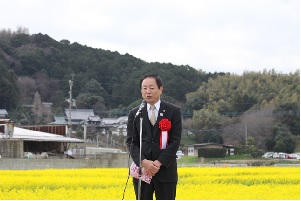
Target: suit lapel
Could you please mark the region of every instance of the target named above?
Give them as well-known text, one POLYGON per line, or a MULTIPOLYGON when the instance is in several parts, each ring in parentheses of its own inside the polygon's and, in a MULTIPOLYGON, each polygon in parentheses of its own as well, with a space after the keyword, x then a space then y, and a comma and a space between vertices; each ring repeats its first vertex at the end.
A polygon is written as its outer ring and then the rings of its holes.
POLYGON ((158 134, 160 133, 159 130, 159 123, 164 117, 165 119, 166 113, 165 115, 166 111, 166 104, 162 101, 161 100, 160 108, 158 114, 157 120, 154 128, 153 137, 158 134))

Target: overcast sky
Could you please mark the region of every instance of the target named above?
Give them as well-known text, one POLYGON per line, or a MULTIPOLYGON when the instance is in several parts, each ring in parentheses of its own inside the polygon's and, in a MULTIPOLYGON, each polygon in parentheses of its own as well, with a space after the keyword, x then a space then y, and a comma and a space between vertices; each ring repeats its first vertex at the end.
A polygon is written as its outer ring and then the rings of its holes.
POLYGON ((30 34, 40 33, 45 34, 58 41, 64 39, 94 48, 99 48, 112 51, 116 51, 122 54, 127 53, 148 62, 171 63, 177 65, 187 65, 206 72, 229 72, 241 75, 244 71, 258 71, 274 69, 278 72, 283 73, 295 72, 300 66, 300 0, 148 0, 16 0, 0 0, 0 29, 10 29, 14 31, 20 26, 28 28, 30 34))

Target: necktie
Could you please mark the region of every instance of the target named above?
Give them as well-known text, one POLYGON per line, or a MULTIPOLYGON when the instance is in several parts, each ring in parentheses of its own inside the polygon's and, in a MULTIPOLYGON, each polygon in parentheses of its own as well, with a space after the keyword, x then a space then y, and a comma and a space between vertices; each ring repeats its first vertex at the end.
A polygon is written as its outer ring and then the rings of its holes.
POLYGON ((155 110, 155 106, 153 104, 151 107, 150 105, 151 112, 150 121, 153 126, 154 126, 154 125, 156 122, 155 110))

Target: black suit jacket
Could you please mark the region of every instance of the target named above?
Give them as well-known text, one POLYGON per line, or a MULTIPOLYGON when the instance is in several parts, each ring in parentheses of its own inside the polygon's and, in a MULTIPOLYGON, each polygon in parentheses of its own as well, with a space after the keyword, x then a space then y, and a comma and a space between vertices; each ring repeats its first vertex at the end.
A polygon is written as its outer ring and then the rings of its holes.
POLYGON ((127 144, 130 151, 131 156, 134 162, 139 166, 140 140, 140 117, 144 118, 143 119, 142 134, 142 150, 141 161, 145 159, 152 160, 152 161, 156 160, 160 161, 162 165, 159 171, 155 176, 159 181, 164 182, 176 182, 178 178, 177 172, 176 153, 178 149, 180 144, 182 128, 182 124, 181 113, 179 107, 167 102, 161 101, 161 103, 156 123, 153 128, 149 120, 148 114, 146 106, 145 106, 140 114, 135 118, 138 107, 131 110, 128 117, 127 132, 127 144), (171 128, 168 132, 168 144, 166 149, 160 149, 160 134, 159 123, 163 118, 167 118, 171 123, 171 128))

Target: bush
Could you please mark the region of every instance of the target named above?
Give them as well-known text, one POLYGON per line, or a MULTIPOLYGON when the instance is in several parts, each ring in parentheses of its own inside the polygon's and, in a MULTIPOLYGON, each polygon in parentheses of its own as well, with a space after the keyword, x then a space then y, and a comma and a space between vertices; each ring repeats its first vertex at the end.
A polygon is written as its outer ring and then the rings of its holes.
POLYGON ((251 153, 250 153, 253 158, 257 158, 262 156, 264 153, 263 151, 256 149, 254 151, 253 149, 251 153))

